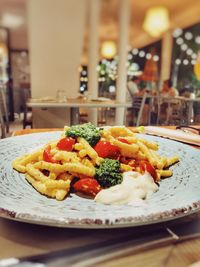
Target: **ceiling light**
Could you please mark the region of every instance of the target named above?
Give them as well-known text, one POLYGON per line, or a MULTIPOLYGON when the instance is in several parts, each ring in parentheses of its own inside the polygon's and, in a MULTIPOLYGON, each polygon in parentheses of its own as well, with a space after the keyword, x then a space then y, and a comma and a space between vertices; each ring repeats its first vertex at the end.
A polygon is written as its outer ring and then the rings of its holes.
POLYGON ((133 55, 137 55, 139 51, 137 50, 139 49, 135 48, 132 50, 133 55))
POLYGON ((144 57, 145 55, 145 53, 142 49, 139 53, 139 57, 144 57))
POLYGON ((181 60, 180 59, 176 59, 175 62, 178 66, 179 65, 181 64, 181 60))
POLYGON ((183 30, 179 28, 178 28, 176 29, 175 29, 173 33, 173 37, 176 38, 180 36, 182 34, 183 30))
POLYGON ((197 54, 195 53, 194 53, 191 55, 192 59, 196 59, 197 58, 197 54))
POLYGON ((185 43, 181 45, 181 50, 186 51, 188 47, 187 44, 185 44, 185 43))
POLYGON ((144 30, 154 37, 158 37, 159 36, 169 28, 169 17, 168 10, 164 7, 153 7, 148 10, 147 11, 144 22, 143 26, 144 30))
POLYGON ((109 59, 113 58, 115 55, 117 51, 116 45, 115 42, 111 41, 106 41, 102 43, 101 49, 101 53, 102 57, 109 59))
POLYGON ((153 56, 149 53, 146 54, 146 59, 151 59, 152 57, 153 56))
POLYGON ((185 39, 187 40, 191 40, 193 38, 193 34, 190 32, 186 32, 185 35, 185 39))
POLYGON ((195 42, 198 44, 200 44, 200 36, 198 36, 195 38, 195 42))
POLYGON ((179 45, 183 44, 184 42, 183 38, 180 37, 176 39, 176 43, 179 45))
POLYGON ((127 57, 128 60, 131 60, 133 57, 133 55, 129 53, 127 57))
POLYGON ((188 50, 187 48, 187 52, 186 50, 187 55, 192 55, 193 53, 193 51, 190 47, 188 50))
POLYGON ((159 61, 159 56, 158 55, 154 55, 153 58, 154 61, 159 61))
POLYGON ((24 23, 24 18, 21 16, 8 13, 4 13, 2 17, 1 22, 4 27, 11 28, 17 28, 23 25, 24 23))

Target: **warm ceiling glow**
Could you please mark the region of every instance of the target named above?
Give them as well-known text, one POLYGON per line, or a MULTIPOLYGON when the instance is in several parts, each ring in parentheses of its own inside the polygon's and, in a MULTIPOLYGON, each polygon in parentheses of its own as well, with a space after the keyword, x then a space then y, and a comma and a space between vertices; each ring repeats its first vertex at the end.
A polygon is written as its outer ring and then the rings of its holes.
POLYGON ((105 58, 109 59, 113 58, 116 54, 117 50, 115 42, 111 41, 106 41, 102 43, 101 50, 101 56, 105 58))
POLYGON ((160 36, 161 34, 169 28, 169 15, 168 10, 164 7, 153 7, 149 9, 146 14, 143 26, 144 30, 150 34, 151 36, 156 37, 160 36))

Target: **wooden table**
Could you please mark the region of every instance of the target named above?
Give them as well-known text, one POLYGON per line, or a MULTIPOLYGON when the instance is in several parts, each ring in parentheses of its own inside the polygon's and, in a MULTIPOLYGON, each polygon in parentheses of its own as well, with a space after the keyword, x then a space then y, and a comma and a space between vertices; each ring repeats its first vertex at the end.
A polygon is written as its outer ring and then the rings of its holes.
MULTIPOLYGON (((119 229, 94 230, 80 229, 66 229, 35 225, 12 221, 4 219, 0 219, 0 258, 13 257, 18 257, 37 254, 65 248, 80 246, 81 245, 94 243, 118 236, 122 235, 134 235, 143 231, 156 232, 160 227, 184 223, 186 224, 200 215, 196 214, 172 222, 142 227, 119 229)), ((159 247, 127 254, 95 265, 100 267, 115 267, 128 266, 141 267, 145 266, 152 267, 156 266, 157 267, 163 266, 168 267, 177 266, 186 267, 196 261, 200 261, 200 238, 190 240, 175 244, 169 244, 159 247)), ((42 130, 27 130, 29 129, 14 133, 16 135, 40 131, 48 131, 48 129, 42 130)))

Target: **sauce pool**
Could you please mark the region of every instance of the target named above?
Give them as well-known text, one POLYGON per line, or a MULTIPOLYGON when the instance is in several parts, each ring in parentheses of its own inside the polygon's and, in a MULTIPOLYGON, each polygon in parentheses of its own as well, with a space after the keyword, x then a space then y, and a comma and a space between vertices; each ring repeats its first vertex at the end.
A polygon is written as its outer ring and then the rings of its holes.
POLYGON ((158 186, 154 181, 151 175, 147 172, 146 171, 143 175, 137 172, 130 171, 128 172, 124 172, 123 175, 123 179, 122 183, 106 189, 102 189, 95 197, 95 201, 104 204, 130 204, 139 201, 137 200, 142 200, 148 198, 150 195, 158 190, 158 186))

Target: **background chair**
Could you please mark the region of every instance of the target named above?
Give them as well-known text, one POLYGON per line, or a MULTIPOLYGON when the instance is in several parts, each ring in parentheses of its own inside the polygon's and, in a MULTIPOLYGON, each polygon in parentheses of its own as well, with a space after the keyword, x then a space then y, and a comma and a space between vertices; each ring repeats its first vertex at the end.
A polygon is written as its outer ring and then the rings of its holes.
POLYGON ((31 99, 31 93, 30 88, 21 88, 22 100, 22 106, 24 115, 23 116, 23 126, 24 130, 27 126, 30 126, 32 129, 32 109, 27 107, 26 102, 27 102, 30 97, 31 99))
POLYGON ((148 97, 147 93, 145 93, 141 96, 131 96, 132 98, 132 107, 127 110, 129 114, 127 114, 129 122, 128 124, 131 126, 138 126, 142 124, 150 124, 150 107, 149 103, 147 106, 145 103, 148 97), (146 108, 146 113, 145 111, 146 108))
POLYGON ((7 106, 6 95, 6 88, 7 88, 5 84, 0 84, 0 105, 1 119, 0 121, 2 129, 2 133, 3 137, 6 137, 6 134, 9 133, 9 115, 7 106))
POLYGON ((6 136, 6 127, 3 116, 1 109, 0 107, 0 119, 1 133, 1 138, 5 138, 6 136))

